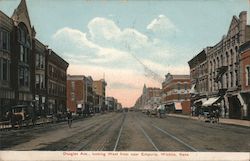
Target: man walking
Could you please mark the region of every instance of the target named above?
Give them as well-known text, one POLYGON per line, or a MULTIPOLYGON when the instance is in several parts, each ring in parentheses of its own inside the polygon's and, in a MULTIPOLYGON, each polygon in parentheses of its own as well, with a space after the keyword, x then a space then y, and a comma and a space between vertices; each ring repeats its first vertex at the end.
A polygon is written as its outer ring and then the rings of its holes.
POLYGON ((71 128, 72 122, 72 112, 68 112, 67 114, 68 124, 69 128, 71 128))

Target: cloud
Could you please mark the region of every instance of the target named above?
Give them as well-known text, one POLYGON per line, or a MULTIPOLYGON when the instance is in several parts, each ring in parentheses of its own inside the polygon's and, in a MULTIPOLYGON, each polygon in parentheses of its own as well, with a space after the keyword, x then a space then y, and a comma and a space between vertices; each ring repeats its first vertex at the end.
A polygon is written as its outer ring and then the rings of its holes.
MULTIPOLYGON (((91 75, 94 79, 98 79, 102 78, 105 72, 105 78, 108 83, 107 90, 107 95, 116 97, 128 101, 121 96, 121 93, 126 93, 132 92, 131 95, 140 94, 144 83, 150 86, 161 87, 161 79, 155 78, 154 72, 163 79, 166 72, 170 72, 184 74, 180 71, 189 71, 183 66, 177 65, 174 67, 169 67, 169 61, 174 60, 175 54, 179 47, 172 45, 160 37, 150 38, 147 33, 143 33, 133 28, 121 28, 113 21, 109 19, 101 17, 95 17, 87 25, 87 31, 83 32, 79 30, 68 27, 61 28, 52 35, 52 48, 58 50, 69 63, 68 73, 72 74, 91 75), (152 73, 148 71, 153 71, 152 73)), ((155 33, 159 32, 175 30, 176 28, 170 20, 165 15, 160 15, 150 23, 147 27, 148 30, 155 33)), ((125 106, 131 106, 131 100, 130 104, 126 103, 125 106)), ((132 98, 135 100, 138 98, 132 98)))
POLYGON ((177 27, 174 24, 169 18, 164 15, 159 15, 158 17, 154 19, 147 25, 147 29, 158 36, 169 36, 174 33, 178 31, 177 27))
POLYGON ((129 89, 136 90, 141 88, 132 84, 125 83, 119 82, 113 82, 115 83, 111 83, 110 86, 112 89, 129 89))
POLYGON ((115 39, 117 35, 118 35, 122 32, 121 31, 113 21, 105 18, 97 17, 93 19, 88 23, 89 34, 92 41, 107 40, 115 39))

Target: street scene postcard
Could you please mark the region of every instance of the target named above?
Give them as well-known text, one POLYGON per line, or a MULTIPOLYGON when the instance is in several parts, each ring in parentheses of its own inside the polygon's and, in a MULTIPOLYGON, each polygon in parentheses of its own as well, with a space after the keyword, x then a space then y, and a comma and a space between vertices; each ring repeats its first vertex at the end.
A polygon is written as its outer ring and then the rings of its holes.
POLYGON ((188 160, 197 161, 250 161, 250 0, 82 0, 0 0, 0 161, 73 161, 116 160, 151 161, 155 160, 174 161, 188 160))

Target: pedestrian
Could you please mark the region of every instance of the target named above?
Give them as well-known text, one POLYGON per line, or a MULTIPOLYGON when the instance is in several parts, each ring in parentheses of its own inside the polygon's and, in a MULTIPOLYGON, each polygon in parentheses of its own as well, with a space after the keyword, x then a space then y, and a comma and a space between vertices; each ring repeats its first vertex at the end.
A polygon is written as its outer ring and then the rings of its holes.
POLYGON ((198 119, 200 120, 203 113, 203 111, 201 107, 199 108, 199 112, 198 119))
POLYGON ((67 114, 68 124, 69 128, 71 128, 73 118, 72 120, 72 112, 68 112, 67 114))
POLYGON ((215 115, 216 113, 216 122, 219 123, 220 111, 217 107, 216 111, 215 115))

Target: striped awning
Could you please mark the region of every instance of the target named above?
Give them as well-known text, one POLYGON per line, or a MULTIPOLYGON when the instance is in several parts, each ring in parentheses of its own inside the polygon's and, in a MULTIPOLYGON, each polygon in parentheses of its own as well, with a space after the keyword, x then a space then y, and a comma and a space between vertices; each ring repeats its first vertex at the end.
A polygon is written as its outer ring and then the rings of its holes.
POLYGON ((211 106, 215 103, 221 98, 219 97, 214 97, 210 98, 205 102, 201 105, 205 107, 211 106))
POLYGON ((207 98, 201 98, 203 99, 199 99, 195 101, 194 100, 194 104, 201 102, 202 104, 207 101, 207 98))

